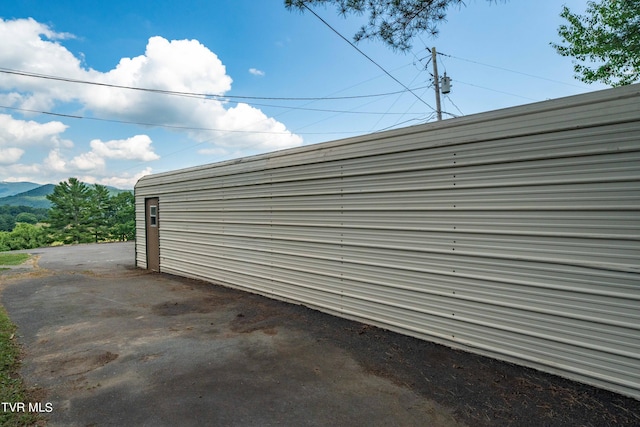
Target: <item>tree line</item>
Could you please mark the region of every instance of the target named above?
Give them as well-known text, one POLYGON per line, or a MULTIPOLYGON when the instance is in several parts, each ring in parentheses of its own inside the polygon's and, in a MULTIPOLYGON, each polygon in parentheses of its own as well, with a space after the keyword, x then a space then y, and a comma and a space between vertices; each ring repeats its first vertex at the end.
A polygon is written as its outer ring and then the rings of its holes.
POLYGON ((0 205, 0 231, 10 232, 14 229, 17 223, 22 223, 35 224, 46 221, 48 218, 49 209, 45 208, 37 208, 26 206, 22 206, 0 205))
POLYGON ((55 244, 69 244, 131 240, 135 238, 135 210, 133 193, 127 191, 112 196, 106 186, 98 184, 90 186, 73 177, 56 185, 53 193, 47 196, 52 205, 45 217, 39 212, 31 212, 27 209, 15 217, 15 227, 10 231, 0 231, 0 251, 28 249, 55 244))

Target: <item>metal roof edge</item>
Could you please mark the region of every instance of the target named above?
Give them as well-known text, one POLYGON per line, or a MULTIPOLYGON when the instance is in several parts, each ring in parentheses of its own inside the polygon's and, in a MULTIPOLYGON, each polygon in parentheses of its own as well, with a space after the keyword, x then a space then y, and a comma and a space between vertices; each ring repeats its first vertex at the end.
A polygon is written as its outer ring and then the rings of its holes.
POLYGON ((216 167, 221 167, 243 163, 248 163, 313 151, 330 149, 334 147, 360 143, 366 140, 388 138, 400 135, 408 135, 429 130, 435 130, 450 127, 450 128, 488 121, 551 111, 558 109, 636 97, 640 96, 640 83, 634 84, 564 97, 479 113, 440 121, 421 124, 379 132, 372 133, 280 150, 184 168, 142 176, 136 183, 133 190, 146 180, 174 175, 178 175, 216 167))

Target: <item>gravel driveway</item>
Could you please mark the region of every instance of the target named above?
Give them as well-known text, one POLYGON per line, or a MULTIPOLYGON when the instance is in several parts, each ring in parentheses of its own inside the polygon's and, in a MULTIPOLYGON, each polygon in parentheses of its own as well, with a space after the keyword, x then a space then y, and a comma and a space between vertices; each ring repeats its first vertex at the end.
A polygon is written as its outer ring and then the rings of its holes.
POLYGON ((36 249, 29 252, 36 256, 34 263, 0 273, 2 303, 18 327, 19 339, 25 349, 22 374, 34 400, 52 403, 53 411, 45 414, 51 426, 185 426, 196 425, 389 426, 604 425, 640 425, 640 401, 514 365, 455 350, 304 308, 212 284, 136 269, 133 264, 134 243, 116 243, 36 249))

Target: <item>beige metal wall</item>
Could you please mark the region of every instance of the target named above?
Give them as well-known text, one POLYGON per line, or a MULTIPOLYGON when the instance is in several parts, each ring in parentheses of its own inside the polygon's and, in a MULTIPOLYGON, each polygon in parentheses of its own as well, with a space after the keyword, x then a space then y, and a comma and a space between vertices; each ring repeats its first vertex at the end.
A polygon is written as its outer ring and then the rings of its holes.
MULTIPOLYGON (((640 398, 640 85, 636 85, 435 123, 145 177, 135 186, 139 221, 143 216, 145 197, 160 197, 160 242, 161 272, 211 280, 272 297, 291 301, 414 336, 544 370, 640 398)), ((138 224, 137 263, 145 267, 144 224, 138 224)))
POLYGON ((146 206, 144 197, 140 197, 140 191, 138 191, 137 186, 141 183, 137 183, 135 191, 135 213, 136 231, 135 254, 136 258, 135 262, 137 267, 147 269, 146 240, 146 217, 145 212, 146 206))

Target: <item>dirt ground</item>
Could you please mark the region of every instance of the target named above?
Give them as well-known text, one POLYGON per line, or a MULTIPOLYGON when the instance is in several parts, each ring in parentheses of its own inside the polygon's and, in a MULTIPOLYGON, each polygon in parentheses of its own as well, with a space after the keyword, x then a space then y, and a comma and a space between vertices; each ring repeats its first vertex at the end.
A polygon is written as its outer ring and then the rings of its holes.
POLYGON ((450 409, 456 419, 470 426, 636 426, 640 425, 640 401, 530 369, 401 335, 375 327, 330 316, 299 306, 280 303, 252 295, 245 298, 252 300, 250 312, 233 323, 239 332, 262 328, 268 330, 283 324, 289 327, 303 327, 321 342, 327 341, 346 350, 370 373, 390 380, 450 409))
POLYGON ((581 426, 640 426, 640 401, 527 368, 452 349, 294 305, 213 284, 135 269, 132 243, 36 249, 37 263, 0 273, 2 303, 17 326, 25 353, 22 374, 38 401, 54 403, 49 425, 266 425, 581 426))

